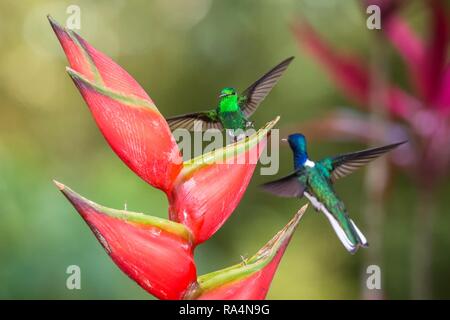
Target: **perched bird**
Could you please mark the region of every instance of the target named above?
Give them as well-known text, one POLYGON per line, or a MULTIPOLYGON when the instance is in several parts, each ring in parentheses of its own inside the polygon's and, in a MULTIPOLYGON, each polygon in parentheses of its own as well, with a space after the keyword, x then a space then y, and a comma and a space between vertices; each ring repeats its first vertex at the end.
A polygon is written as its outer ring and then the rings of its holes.
POLYGON ((294 160, 294 172, 286 177, 262 185, 262 188, 266 191, 282 197, 296 197, 300 198, 305 195, 317 211, 322 211, 328 219, 337 235, 347 250, 351 253, 356 252, 359 247, 367 247, 368 245, 366 238, 348 215, 344 203, 339 199, 334 190, 333 184, 337 179, 348 175, 365 164, 387 152, 406 142, 395 143, 381 147, 350 153, 325 158, 317 162, 308 159, 306 138, 301 134, 297 133, 289 136, 287 140, 293 152, 294 160))
POLYGON ((234 88, 228 87, 221 90, 219 97, 219 102, 217 108, 207 111, 185 114, 166 119, 171 129, 184 128, 192 131, 195 130, 217 129, 221 130, 228 129, 235 130, 239 129, 244 130, 254 126, 248 119, 256 110, 260 104, 276 84, 281 76, 290 64, 294 57, 290 57, 280 63, 260 78, 245 90, 242 94, 238 94, 234 88))

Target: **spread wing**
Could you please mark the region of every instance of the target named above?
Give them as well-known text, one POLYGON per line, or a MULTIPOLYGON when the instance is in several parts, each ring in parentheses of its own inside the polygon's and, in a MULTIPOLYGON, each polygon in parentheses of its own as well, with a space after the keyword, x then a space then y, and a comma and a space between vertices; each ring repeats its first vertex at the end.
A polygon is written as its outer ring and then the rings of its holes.
POLYGON ((331 158, 327 158, 320 161, 321 164, 326 168, 331 171, 331 179, 333 182, 340 178, 346 176, 373 160, 397 147, 407 142, 406 140, 402 142, 396 143, 380 147, 368 149, 361 151, 339 155, 331 158))
POLYGON ((291 62, 295 57, 289 57, 280 63, 265 74, 244 91, 241 95, 242 97, 240 103, 241 109, 243 112, 245 117, 247 118, 255 112, 259 105, 265 98, 278 81, 291 62))
POLYGON ((165 120, 168 122, 169 126, 172 131, 179 128, 183 128, 191 131, 198 130, 214 129, 223 130, 223 127, 218 118, 215 110, 210 111, 200 112, 194 113, 190 113, 168 118, 165 120))
POLYGON ((298 178, 300 171, 299 170, 287 176, 277 180, 263 184, 261 188, 267 192, 274 194, 281 197, 295 197, 302 198, 303 194, 306 187, 298 178))

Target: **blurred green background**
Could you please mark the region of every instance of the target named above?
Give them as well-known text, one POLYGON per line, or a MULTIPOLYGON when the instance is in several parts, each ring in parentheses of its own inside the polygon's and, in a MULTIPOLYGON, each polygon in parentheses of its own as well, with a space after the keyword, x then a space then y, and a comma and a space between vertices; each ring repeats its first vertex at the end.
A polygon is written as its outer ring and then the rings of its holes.
MULTIPOLYGON (((278 115, 282 116, 280 126, 318 118, 336 106, 349 104, 316 63, 298 47, 288 25, 299 15, 307 17, 327 39, 340 47, 367 56, 373 35, 365 26, 365 15, 357 1, 309 0, 219 1, 215 0, 101 1, 2 1, 0 7, 0 298, 98 299, 147 299, 152 298, 118 269, 112 262, 76 212, 51 182, 54 177, 97 203, 122 209, 127 202, 128 209, 166 217, 167 203, 163 193, 150 187, 134 175, 114 154, 103 139, 78 91, 65 72, 66 58, 45 17, 49 13, 63 25, 68 17, 65 9, 74 3, 81 8, 81 35, 97 48, 110 56, 136 78, 166 117, 215 105, 218 90, 226 85, 243 89, 264 72, 287 56, 296 55, 295 61, 253 118, 259 126, 278 115), (66 267, 73 264, 81 266, 82 290, 67 290, 66 285, 66 267)), ((272 299, 359 299, 365 280, 362 276, 364 250, 353 256, 346 252, 324 218, 310 210, 303 219, 281 263, 268 295, 272 299)), ((198 273, 202 274, 239 262, 241 255, 251 255, 277 232, 305 201, 280 199, 262 194, 256 187, 271 178, 260 176, 257 170, 241 203, 224 227, 209 241, 197 249, 198 273)), ((410 299, 410 241, 412 234, 412 213, 417 192, 407 177, 397 174, 389 191, 383 241, 382 285, 387 298, 410 299)), ((450 298, 449 268, 450 228, 450 182, 439 189, 434 235, 433 278, 433 297, 450 298)), ((365 204, 363 187, 364 169, 339 182, 337 189, 360 228, 366 229, 361 213, 365 204)), ((312 158, 358 149, 362 145, 318 142, 309 147, 312 158)), ((291 152, 284 148, 280 155, 281 162, 280 175, 291 170, 291 152)), ((420 26, 423 13, 412 5, 405 13, 410 21, 420 26)))

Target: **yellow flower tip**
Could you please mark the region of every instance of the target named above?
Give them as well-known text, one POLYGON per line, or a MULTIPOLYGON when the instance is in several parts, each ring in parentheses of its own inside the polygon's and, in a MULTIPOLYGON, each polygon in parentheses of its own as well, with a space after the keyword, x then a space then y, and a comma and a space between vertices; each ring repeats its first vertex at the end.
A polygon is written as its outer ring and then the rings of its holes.
POLYGON ((60 191, 63 191, 65 187, 65 185, 61 183, 56 180, 53 179, 53 182, 60 191))

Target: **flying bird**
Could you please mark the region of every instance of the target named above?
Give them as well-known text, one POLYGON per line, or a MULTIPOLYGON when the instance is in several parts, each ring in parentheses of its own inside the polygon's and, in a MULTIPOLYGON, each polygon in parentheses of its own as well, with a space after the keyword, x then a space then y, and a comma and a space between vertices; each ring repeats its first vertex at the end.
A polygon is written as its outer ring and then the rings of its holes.
POLYGON ((348 215, 346 208, 343 202, 339 199, 334 190, 333 184, 338 179, 348 175, 357 169, 380 156, 406 142, 405 141, 384 146, 325 158, 319 161, 315 162, 309 159, 307 151, 307 143, 304 135, 298 133, 289 135, 287 140, 293 153, 294 163, 294 172, 287 176, 275 181, 264 184, 261 187, 266 191, 281 197, 295 197, 300 198, 304 195, 312 204, 315 209, 324 213, 338 237, 348 251, 352 254, 356 252, 359 247, 367 247, 368 243, 365 237, 353 221, 348 215))
POLYGON ((220 91, 219 100, 217 107, 211 110, 180 115, 166 119, 172 131, 178 128, 183 128, 192 131, 196 130, 217 129, 222 130, 230 129, 234 131, 239 129, 244 130, 253 127, 253 122, 248 120, 278 81, 293 59, 295 57, 289 57, 270 70, 240 94, 233 88, 229 87, 224 88, 220 91))

